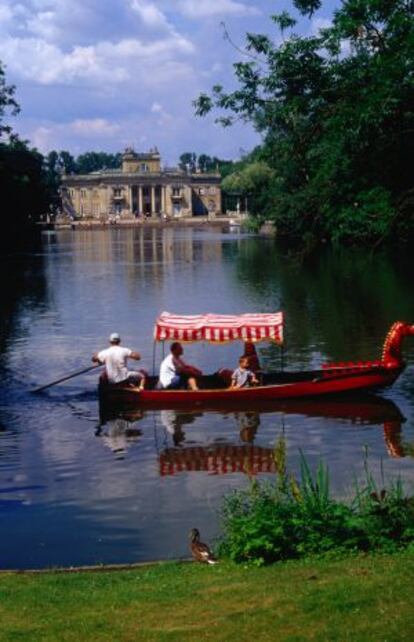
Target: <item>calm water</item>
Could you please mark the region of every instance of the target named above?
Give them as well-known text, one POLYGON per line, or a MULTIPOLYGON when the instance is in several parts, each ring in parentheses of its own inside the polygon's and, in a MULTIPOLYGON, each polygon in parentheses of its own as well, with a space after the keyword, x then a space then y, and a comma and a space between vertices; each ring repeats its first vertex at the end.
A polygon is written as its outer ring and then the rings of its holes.
MULTIPOLYGON (((270 240, 214 231, 206 228, 47 233, 38 252, 3 261, 0 376, 0 568, 17 568, 121 562, 187 556, 187 532, 195 525, 209 541, 219 533, 218 507, 224 493, 247 484, 251 475, 272 476, 272 448, 282 435, 286 436, 289 469, 297 469, 300 448, 314 466, 321 457, 329 464, 334 491, 347 496, 356 477, 362 474, 364 449, 368 448, 371 469, 378 474, 382 464, 385 476, 401 475, 411 490, 414 482, 414 340, 405 349, 409 366, 395 386, 376 400, 367 397, 346 402, 299 403, 265 409, 226 413, 154 411, 109 417, 100 415, 96 391, 96 373, 88 374, 33 396, 29 389, 89 365, 91 353, 105 346, 110 331, 121 332, 124 344, 141 351, 145 368, 152 369, 152 332, 155 316, 163 310, 184 313, 211 311, 225 313, 286 310, 287 368, 317 366, 321 361, 377 357, 389 324, 399 318, 414 321, 413 264, 412 258, 369 256, 363 252, 324 253, 301 264, 270 240)), ((196 345, 186 347, 186 357, 207 371, 235 365, 241 346, 216 347, 196 345)), ((279 350, 263 346, 260 357, 272 368, 279 365, 279 350)))

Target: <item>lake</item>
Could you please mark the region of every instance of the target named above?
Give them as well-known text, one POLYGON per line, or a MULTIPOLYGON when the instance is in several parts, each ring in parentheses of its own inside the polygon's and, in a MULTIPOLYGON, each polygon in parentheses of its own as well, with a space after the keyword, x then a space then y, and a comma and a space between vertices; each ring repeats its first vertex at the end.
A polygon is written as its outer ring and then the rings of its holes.
MULTIPOLYGON (((142 353, 142 366, 152 371, 154 318, 163 310, 185 314, 285 311, 286 369, 309 368, 324 362, 379 358, 384 337, 392 322, 398 319, 414 322, 413 257, 402 253, 392 256, 352 250, 326 250, 302 259, 274 240, 198 226, 193 228, 161 228, 44 232, 41 245, 34 252, 3 259, 0 376, 0 568, 35 568, 187 557, 189 528, 198 527, 204 540, 213 542, 220 529, 218 512, 224 493, 248 485, 251 478, 266 479, 274 477, 273 449, 280 438, 286 440, 288 469, 297 472, 301 449, 313 467, 321 459, 329 465, 332 489, 337 496, 348 496, 356 479, 362 479, 365 455, 376 479, 402 477, 408 492, 414 489, 414 340, 406 339, 405 351, 408 367, 393 387, 379 395, 335 401, 301 402, 236 412, 208 412, 138 411, 108 416, 100 412, 97 395, 97 372, 88 373, 33 396, 31 389, 89 365, 92 353, 106 346, 110 332, 120 332, 124 344, 142 353)), ((237 343, 219 347, 194 343, 185 347, 185 358, 207 372, 235 366, 242 349, 237 343)), ((280 349, 262 344, 259 349, 260 358, 269 369, 280 367, 280 349)), ((157 349, 157 365, 162 357, 162 348, 157 349)))

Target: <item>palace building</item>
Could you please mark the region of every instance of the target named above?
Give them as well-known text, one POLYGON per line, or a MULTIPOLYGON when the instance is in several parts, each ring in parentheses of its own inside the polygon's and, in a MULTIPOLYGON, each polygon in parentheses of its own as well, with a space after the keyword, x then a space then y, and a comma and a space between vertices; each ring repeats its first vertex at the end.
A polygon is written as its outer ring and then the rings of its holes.
POLYGON ((63 175, 61 191, 62 205, 62 214, 73 219, 94 219, 102 221, 117 219, 129 219, 151 217, 189 217, 207 214, 213 216, 221 213, 221 178, 219 172, 192 172, 174 168, 162 167, 160 154, 156 148, 146 153, 137 153, 131 148, 127 148, 122 156, 122 167, 118 169, 105 169, 82 175, 63 175))

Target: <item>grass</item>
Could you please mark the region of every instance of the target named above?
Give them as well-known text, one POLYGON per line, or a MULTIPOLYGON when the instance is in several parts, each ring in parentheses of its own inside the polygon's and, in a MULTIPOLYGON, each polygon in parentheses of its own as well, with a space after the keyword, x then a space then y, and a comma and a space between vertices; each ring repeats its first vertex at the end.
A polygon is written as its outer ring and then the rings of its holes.
POLYGON ((0 573, 0 642, 42 642, 185 641, 194 640, 298 642, 304 640, 391 642, 414 639, 414 557, 406 552, 392 555, 357 555, 334 560, 326 558, 286 562, 263 568, 246 567, 223 563, 214 567, 191 564, 169 563, 123 571, 66 574, 52 572, 38 575, 0 573))

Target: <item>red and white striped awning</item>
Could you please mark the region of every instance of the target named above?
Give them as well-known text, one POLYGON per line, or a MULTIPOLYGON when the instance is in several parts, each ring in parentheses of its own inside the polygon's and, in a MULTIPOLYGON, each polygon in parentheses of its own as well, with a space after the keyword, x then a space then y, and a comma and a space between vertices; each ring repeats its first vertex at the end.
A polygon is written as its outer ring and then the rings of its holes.
POLYGON ((279 344, 283 344, 283 327, 284 321, 282 312, 274 313, 231 315, 208 314, 184 316, 163 312, 157 319, 154 330, 154 340, 159 341, 177 341, 184 342, 207 341, 213 343, 222 343, 237 340, 257 342, 267 340, 273 341, 279 344))
POLYGON ((182 472, 203 471, 216 475, 230 473, 241 472, 251 475, 256 475, 260 473, 276 473, 276 468, 273 449, 254 446, 240 445, 242 446, 219 445, 221 446, 194 447, 179 449, 168 448, 159 455, 159 470, 161 476, 173 475, 182 472))

